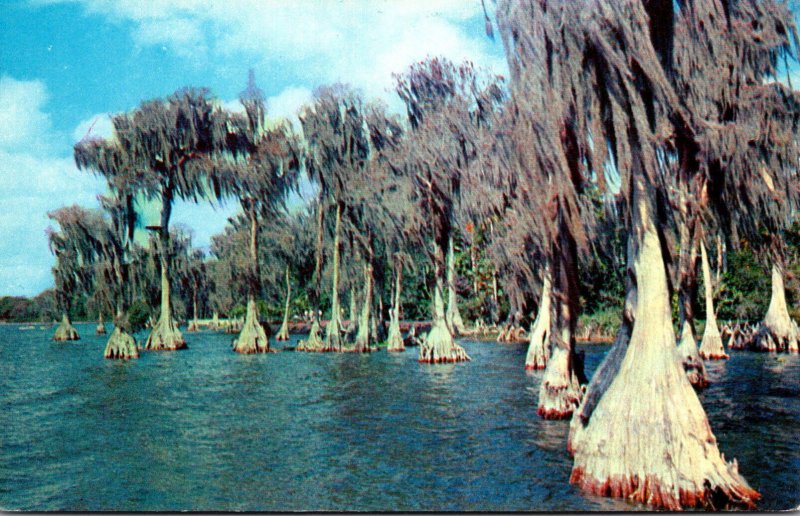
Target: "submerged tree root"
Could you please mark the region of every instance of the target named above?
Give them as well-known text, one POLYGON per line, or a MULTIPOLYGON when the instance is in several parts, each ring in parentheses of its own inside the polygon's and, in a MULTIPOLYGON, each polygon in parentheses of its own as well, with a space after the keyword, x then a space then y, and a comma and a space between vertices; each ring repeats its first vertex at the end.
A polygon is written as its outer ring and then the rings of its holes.
POLYGON ((278 341, 285 341, 289 340, 288 321, 284 320, 275 338, 278 341))
POLYGON ((109 359, 134 359, 139 358, 139 353, 135 339, 129 334, 116 326, 113 332, 107 343, 104 353, 104 358, 109 359))
POLYGON ((449 363, 467 361, 471 361, 464 348, 456 344, 444 321, 440 319, 435 321, 430 331, 425 339, 421 341, 420 349, 420 353, 418 361, 424 363, 449 363))
POLYGON ((707 325, 698 353, 700 357, 706 360, 717 360, 728 359, 729 355, 725 351, 720 333, 716 327, 715 322, 712 330, 707 325))
POLYGON ((800 334, 797 325, 794 321, 789 321, 783 328, 777 329, 769 327, 765 322, 760 323, 756 329, 747 345, 752 351, 767 352, 781 352, 798 353, 798 335, 800 334))
POLYGON ((145 350, 160 351, 170 351, 186 349, 187 346, 180 331, 171 316, 160 319, 149 335, 145 345, 145 350))
POLYGON ((392 317, 389 327, 387 341, 388 344, 387 349, 388 352, 403 352, 406 350, 400 328, 399 321, 394 317, 392 317))
POLYGON ((73 327, 66 314, 62 316, 62 320, 55 332, 53 338, 54 341, 67 341, 80 340, 77 330, 73 327))
POLYGON ((299 341, 296 349, 297 351, 312 352, 324 352, 329 351, 325 346, 325 344, 321 337, 321 331, 319 321, 315 319, 312 324, 309 334, 308 339, 299 341))
POLYGON ((570 418, 579 405, 585 393, 585 387, 581 385, 582 369, 582 360, 576 356, 575 363, 571 363, 571 358, 568 350, 558 347, 554 347, 553 354, 549 362, 540 387, 539 396, 539 405, 536 413, 544 419, 553 420, 570 418))
MULTIPOLYGON (((585 474, 582 468, 576 467, 571 474, 570 482, 591 493, 599 496, 621 498, 677 512, 684 507, 692 508, 701 507, 712 510, 739 508, 752 509, 755 501, 760 497, 759 493, 745 485, 737 484, 716 485, 712 490, 708 482, 693 489, 677 488, 663 485, 655 475, 648 475, 641 479, 638 474, 618 475, 600 481, 585 474)), ((735 462, 727 467, 731 475, 738 476, 738 467, 735 462)))
POLYGON ((262 325, 260 324, 258 310, 254 299, 250 299, 248 303, 245 321, 238 338, 233 343, 233 351, 243 354, 248 354, 267 353, 271 351, 266 332, 262 325))

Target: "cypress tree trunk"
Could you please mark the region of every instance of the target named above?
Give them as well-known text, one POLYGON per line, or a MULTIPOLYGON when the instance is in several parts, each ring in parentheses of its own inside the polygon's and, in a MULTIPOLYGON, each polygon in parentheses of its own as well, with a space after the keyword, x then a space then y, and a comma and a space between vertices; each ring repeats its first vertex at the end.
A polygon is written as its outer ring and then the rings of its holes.
POLYGON ((162 195, 161 226, 159 232, 161 275, 161 299, 160 316, 147 339, 144 349, 151 350, 179 350, 187 347, 182 335, 171 314, 170 287, 168 273, 169 261, 167 255, 169 251, 169 220, 171 212, 172 196, 171 192, 168 188, 162 195))
POLYGON ((373 291, 372 265, 368 262, 364 267, 364 279, 365 283, 364 292, 364 297, 358 324, 358 328, 353 351, 358 352, 368 352, 378 350, 375 348, 371 347, 370 337, 371 332, 371 310, 373 291))
POLYGON ((764 320, 760 323, 752 344, 754 350, 773 352, 777 351, 798 352, 798 326, 789 316, 785 295, 784 276, 782 268, 776 260, 771 267, 771 300, 764 320))
POLYGON ((457 362, 471 360, 462 347, 455 343, 445 318, 445 310, 443 298, 444 282, 441 265, 443 261, 442 250, 438 243, 434 241, 434 269, 435 279, 432 327, 426 338, 424 338, 420 346, 419 362, 433 363, 450 362, 457 362))
POLYGON ((329 351, 341 351, 342 347, 341 336, 340 316, 339 293, 339 255, 340 237, 341 215, 341 205, 337 203, 334 238, 333 261, 333 277, 332 300, 331 317, 326 329, 325 348, 329 351))
POLYGON ((290 270, 288 264, 285 271, 286 287, 287 291, 286 294, 286 298, 284 314, 282 324, 276 337, 276 340, 289 340, 289 330, 288 330, 291 293, 290 270))
POLYGON ((233 351, 244 354, 266 353, 271 351, 266 333, 259 321, 259 314, 255 298, 251 295, 248 300, 245 321, 238 337, 233 343, 233 351))
POLYGON ((694 325, 693 300, 697 290, 697 283, 696 272, 697 268, 696 241, 698 236, 696 231, 691 243, 689 237, 689 230, 685 223, 681 225, 680 235, 681 243, 681 253, 679 263, 678 296, 680 323, 680 338, 678 346, 678 350, 681 357, 684 369, 691 384, 697 389, 702 389, 708 386, 708 379, 703 361, 699 355, 694 325))
POLYGON ((627 293, 622 325, 614 345, 593 377, 582 403, 571 422, 569 448, 575 456, 571 482, 596 495, 619 497, 672 510, 683 507, 708 506, 719 508, 730 505, 752 507, 760 495, 750 487, 739 473, 736 462, 727 463, 721 454, 700 401, 684 373, 677 350, 671 320, 670 296, 661 242, 643 180, 634 176, 631 230, 628 240, 628 266, 627 293))
POLYGON ((706 324, 699 352, 700 357, 704 359, 725 359, 729 358, 724 349, 721 336, 718 328, 714 311, 713 298, 712 277, 709 262, 704 243, 701 239, 700 245, 704 284, 706 311, 706 324))
POLYGON ((537 316, 531 328, 530 342, 526 358, 525 367, 526 370, 532 370, 545 369, 550 355, 551 311, 551 274, 548 266, 546 266, 544 274, 542 291, 537 316))
POLYGON ((461 316, 457 301, 457 294, 455 286, 456 282, 455 259, 453 236, 448 239, 447 262, 448 306, 447 304, 446 319, 447 323, 454 335, 462 335, 466 333, 466 329, 461 316))
POLYGON ((586 379, 583 370, 583 359, 575 353, 575 330, 577 322, 579 294, 578 290, 577 249, 575 242, 562 226, 560 233, 560 242, 553 254, 555 258, 550 264, 553 276, 552 315, 553 329, 550 336, 552 354, 547 363, 545 373, 540 386, 538 414, 546 419, 564 419, 570 417, 580 403, 585 391, 586 379))
POLYGON ((128 305, 128 299, 125 288, 126 282, 126 275, 123 271, 123 267, 115 257, 115 273, 121 290, 118 295, 116 306, 117 311, 114 323, 115 327, 106 345, 104 352, 104 358, 109 359, 132 359, 139 358, 139 349, 136 341, 133 336, 129 335, 127 331, 128 322, 123 308, 128 305))
POLYGON ((395 281, 393 301, 393 305, 391 309, 390 320, 387 343, 387 351, 392 352, 400 352, 405 351, 405 347, 401 333, 399 324, 400 306, 400 296, 402 284, 402 265, 396 263, 395 270, 395 281))
POLYGON ((118 308, 116 318, 114 322, 115 327, 107 343, 104 353, 104 358, 109 359, 132 359, 139 358, 139 352, 137 344, 133 336, 127 333, 126 326, 126 318, 122 309, 118 308))
POLYGON ((325 347, 325 343, 321 337, 321 330, 319 321, 315 315, 313 320, 307 340, 301 340, 298 342, 297 351, 316 352, 321 352, 326 351, 325 347))
POLYGON ((76 329, 72 325, 66 310, 62 314, 62 321, 55 331, 53 339, 55 341, 66 341, 79 340, 80 338, 76 329))
POLYGON ((251 204, 247 204, 247 210, 250 215, 251 222, 250 241, 251 276, 246 315, 239 337, 233 342, 233 351, 244 354, 265 353, 270 351, 268 337, 259 320, 259 313, 256 301, 256 294, 259 290, 258 285, 260 278, 258 260, 258 236, 257 213, 255 207, 251 204))
POLYGON ((187 329, 188 332, 196 332, 199 328, 198 324, 197 295, 197 287, 196 284, 193 290, 193 318, 187 329))
POLYGON ((98 321, 98 323, 96 327, 96 335, 105 335, 106 333, 103 316, 102 312, 99 312, 98 321))

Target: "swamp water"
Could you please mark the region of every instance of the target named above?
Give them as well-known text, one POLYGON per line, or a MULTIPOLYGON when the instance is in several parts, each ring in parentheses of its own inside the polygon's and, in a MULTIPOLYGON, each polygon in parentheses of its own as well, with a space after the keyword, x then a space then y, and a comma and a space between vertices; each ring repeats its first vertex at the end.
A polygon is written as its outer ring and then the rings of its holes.
MULTIPOLYGON (((525 345, 462 341, 473 362, 453 365, 417 364, 418 348, 397 354, 380 352, 367 355, 290 353, 242 356, 230 352, 231 334, 184 333, 190 349, 177 352, 143 352, 140 359, 127 362, 102 359, 107 336, 94 336, 94 324, 76 324, 82 341, 55 343, 51 339, 54 328, 20 330, 20 325, 0 325, 0 509, 107 511, 432 510, 563 510, 640 510, 645 507, 586 495, 568 484, 572 462, 566 451, 567 421, 543 421, 535 414, 541 373, 524 372, 525 345)), ((701 397, 724 454, 738 459, 741 473, 763 496, 758 509, 796 509, 800 500, 800 356, 733 352, 729 361, 706 362, 712 385, 701 397)), ((609 345, 585 346, 587 375, 593 374, 609 345)))

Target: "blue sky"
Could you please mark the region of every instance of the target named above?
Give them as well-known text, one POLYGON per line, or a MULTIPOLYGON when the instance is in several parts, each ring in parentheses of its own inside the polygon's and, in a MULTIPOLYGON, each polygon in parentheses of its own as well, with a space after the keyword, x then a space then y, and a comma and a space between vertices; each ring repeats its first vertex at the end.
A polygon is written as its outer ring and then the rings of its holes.
MULTIPOLYGON (((255 70, 258 83, 267 95, 271 115, 291 117, 318 85, 336 81, 352 83, 370 97, 381 96, 395 109, 400 105, 390 92, 392 72, 402 72, 409 64, 430 55, 444 55, 458 61, 467 58, 496 73, 507 74, 501 43, 485 37, 480 0, 315 0, 274 1, 264 0, 196 1, 192 0, 36 0, 3 3, 0 17, 0 164, 0 295, 34 295, 53 284, 50 270, 54 260, 48 250, 45 230, 50 224, 46 212, 73 203, 96 208, 96 196, 106 190, 103 181, 75 168, 71 153, 73 144, 93 125, 93 135, 109 135, 108 114, 133 109, 141 100, 166 96, 182 86, 208 86, 222 102, 233 106, 251 67, 255 70)), ((196 245, 207 245, 211 235, 222 230, 228 217, 238 211, 238 202, 222 205, 177 203, 172 220, 193 228, 196 245)))

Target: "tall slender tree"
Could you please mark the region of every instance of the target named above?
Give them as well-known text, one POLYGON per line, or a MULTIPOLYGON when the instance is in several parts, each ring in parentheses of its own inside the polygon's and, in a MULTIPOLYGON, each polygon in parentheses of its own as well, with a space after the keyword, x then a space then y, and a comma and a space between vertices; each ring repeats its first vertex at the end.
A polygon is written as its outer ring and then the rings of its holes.
POLYGON ((214 102, 206 89, 184 89, 176 92, 165 100, 159 99, 143 102, 135 111, 114 116, 112 120, 116 142, 133 161, 131 165, 136 173, 146 175, 144 195, 152 199, 158 199, 161 205, 160 224, 152 227, 158 235, 159 255, 161 275, 161 306, 159 318, 148 338, 144 348, 151 350, 175 350, 185 348, 186 343, 173 317, 170 294, 170 234, 169 227, 173 204, 176 199, 197 200, 208 195, 206 170, 192 165, 194 161, 208 154, 225 138, 227 127, 214 123, 214 102))
MULTIPOLYGON (((369 134, 365 121, 365 107, 360 95, 348 86, 339 84, 318 88, 313 104, 304 108, 299 116, 308 148, 305 162, 306 170, 319 189, 320 231, 327 211, 332 211, 334 219, 333 228, 331 314, 326 330, 324 351, 341 351, 343 347, 342 340, 340 292, 340 251, 343 235, 344 213, 347 208, 348 188, 353 188, 354 182, 364 177, 364 170, 369 159, 370 147, 369 134)), ((321 254, 321 243, 316 251, 321 254)))
POLYGON ((472 160, 476 159, 479 128, 488 121, 498 102, 502 100, 503 92, 497 78, 483 80, 470 63, 466 62, 458 66, 444 59, 433 58, 411 66, 406 73, 396 77, 396 91, 406 105, 410 130, 402 145, 403 163, 396 164, 407 176, 412 178, 415 189, 415 207, 422 212, 427 223, 424 227, 417 228, 429 243, 426 247, 434 272, 432 327, 420 348, 419 362, 456 362, 470 360, 465 350, 455 342, 446 318, 444 294, 447 278, 446 255, 456 219, 455 214, 460 195, 461 176, 472 160))
POLYGON ((264 94, 255 83, 254 75, 251 70, 246 90, 240 96, 240 101, 245 108, 244 114, 227 113, 224 120, 228 131, 222 151, 207 163, 201 163, 202 168, 210 168, 209 177, 216 196, 233 195, 239 199, 249 226, 249 258, 247 311, 241 332, 233 347, 234 351, 244 354, 270 352, 268 337, 260 323, 256 299, 261 292, 261 279, 258 248, 260 220, 264 218, 272 218, 285 208, 285 201, 288 194, 296 185, 301 159, 298 141, 287 122, 268 123, 264 94))

